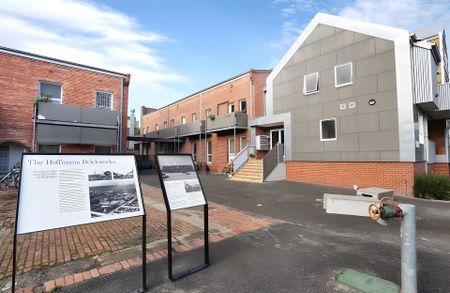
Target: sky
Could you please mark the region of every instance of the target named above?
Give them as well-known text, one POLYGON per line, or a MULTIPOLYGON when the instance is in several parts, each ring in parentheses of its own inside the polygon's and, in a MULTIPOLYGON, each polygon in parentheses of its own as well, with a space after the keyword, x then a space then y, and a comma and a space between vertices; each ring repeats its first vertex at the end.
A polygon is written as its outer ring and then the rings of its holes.
POLYGON ((0 46, 8 47, 79 63, 131 74, 129 97, 129 109, 135 109, 138 118, 141 105, 158 108, 221 81, 251 69, 269 69, 275 66, 316 13, 322 12, 360 20, 403 28, 411 31, 442 21, 448 30, 450 23, 450 5, 444 0, 429 1, 417 0, 338 0, 334 1, 292 0, 133 0, 126 1, 120 0, 28 0, 0 0, 0 46))

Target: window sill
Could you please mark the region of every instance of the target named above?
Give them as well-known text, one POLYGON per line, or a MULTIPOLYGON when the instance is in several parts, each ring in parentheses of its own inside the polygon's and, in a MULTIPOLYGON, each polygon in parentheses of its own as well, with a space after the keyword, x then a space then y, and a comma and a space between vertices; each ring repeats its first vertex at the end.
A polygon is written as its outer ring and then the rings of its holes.
POLYGON ((335 88, 339 88, 347 86, 353 85, 353 82, 349 82, 351 83, 340 84, 342 85, 336 85, 335 83, 335 88))
POLYGON ((315 94, 319 92, 319 90, 316 91, 308 92, 307 93, 303 92, 303 96, 304 94, 305 96, 315 94))
POLYGON ((337 139, 338 138, 324 139, 321 138, 320 141, 336 141, 337 139))

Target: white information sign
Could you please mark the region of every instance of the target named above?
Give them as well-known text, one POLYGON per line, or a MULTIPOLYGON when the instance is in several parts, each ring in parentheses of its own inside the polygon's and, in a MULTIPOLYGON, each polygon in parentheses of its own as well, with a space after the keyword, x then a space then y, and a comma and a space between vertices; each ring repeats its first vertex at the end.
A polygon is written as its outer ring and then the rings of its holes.
POLYGON ((24 154, 22 163, 21 180, 19 195, 19 205, 17 233, 21 234, 69 226, 144 215, 143 203, 139 185, 134 155, 56 155, 24 154))
POLYGON ((179 209, 203 205, 207 203, 206 202, 191 156, 189 155, 159 155, 157 156, 160 175, 162 179, 166 193, 167 198, 171 210, 179 209))

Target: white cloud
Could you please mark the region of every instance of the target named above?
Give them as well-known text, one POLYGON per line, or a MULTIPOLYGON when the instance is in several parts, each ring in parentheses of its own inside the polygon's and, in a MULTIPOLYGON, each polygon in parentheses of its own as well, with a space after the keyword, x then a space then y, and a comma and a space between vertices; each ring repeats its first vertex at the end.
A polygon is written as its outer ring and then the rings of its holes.
POLYGON ((281 35, 281 40, 276 42, 273 42, 269 43, 269 46, 274 48, 281 49, 285 49, 285 48, 290 46, 301 33, 303 30, 305 26, 305 24, 301 24, 301 25, 294 21, 290 20, 283 22, 283 23, 281 35))
POLYGON ((269 43, 269 46, 275 48, 282 50, 287 50, 301 33, 306 25, 317 12, 322 12, 329 13, 352 19, 403 28, 412 31, 439 22, 450 23, 450 7, 447 0, 437 0, 433 1, 419 0, 404 0, 400 1, 386 0, 356 0, 343 2, 339 1, 330 2, 306 0, 274 0, 273 3, 280 8, 280 13, 284 20, 281 31, 281 37, 278 41, 269 43), (305 13, 310 16, 305 20, 305 13), (299 22, 300 19, 305 22, 299 22))
POLYGON ((357 0, 340 10, 339 15, 348 18, 403 28, 411 31, 441 21, 450 20, 450 9, 449 2, 440 0, 435 1, 413 0, 394 1, 388 0, 379 0, 375 1, 361 0, 357 0))
POLYGON ((187 78, 171 70, 160 56, 155 51, 151 46, 157 43, 171 41, 168 37, 142 28, 137 21, 123 13, 113 10, 106 6, 100 6, 91 2, 76 0, 45 0, 35 1, 17 0, 13 1, 5 0, 0 0, 0 45, 88 65, 131 74, 130 103, 130 108, 137 108, 141 105, 150 104, 154 93, 158 93, 157 101, 161 104, 164 100, 172 99, 175 92, 170 90, 170 83, 186 82, 187 78))

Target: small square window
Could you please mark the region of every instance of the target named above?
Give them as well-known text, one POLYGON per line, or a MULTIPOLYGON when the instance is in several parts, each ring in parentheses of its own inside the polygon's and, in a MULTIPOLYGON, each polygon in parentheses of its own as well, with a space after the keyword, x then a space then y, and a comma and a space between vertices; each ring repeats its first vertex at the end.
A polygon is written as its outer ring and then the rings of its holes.
POLYGON ((335 87, 339 87, 352 84, 352 62, 351 62, 344 64, 335 66, 335 87))
POLYGON ((40 94, 41 97, 45 97, 45 96, 49 97, 49 101, 52 103, 61 103, 61 99, 62 87, 60 84, 57 84, 45 82, 40 82, 39 86, 40 94))
POLYGON ((318 92, 319 88, 319 82, 318 78, 319 76, 318 72, 317 72, 307 75, 304 76, 304 83, 303 90, 304 94, 308 94, 318 92))
POLYGON ((335 140, 337 139, 336 130, 336 120, 337 119, 334 118, 330 119, 325 119, 320 121, 320 136, 321 136, 320 140, 322 141, 335 140))
POLYGON ((110 93, 98 91, 96 93, 96 108, 99 109, 112 109, 112 94, 110 93))

